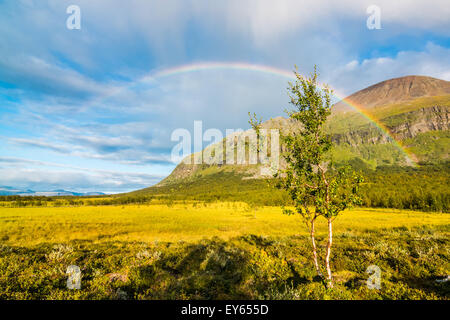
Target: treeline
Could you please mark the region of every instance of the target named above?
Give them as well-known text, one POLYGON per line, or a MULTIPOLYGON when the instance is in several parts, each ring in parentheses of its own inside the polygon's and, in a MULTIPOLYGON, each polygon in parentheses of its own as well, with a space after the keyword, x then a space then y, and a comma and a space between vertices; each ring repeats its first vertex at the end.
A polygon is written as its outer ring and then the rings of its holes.
POLYGON ((375 171, 367 171, 364 173, 366 177, 366 182, 362 188, 363 206, 370 207, 391 208, 443 212, 450 212, 450 172, 448 164, 437 166, 430 166, 424 165, 419 168, 403 167, 385 167, 379 168, 375 171))
MULTIPOLYGON (((419 168, 409 167, 398 167, 390 166, 380 167, 376 170, 366 169, 362 172, 365 178, 365 182, 361 189, 362 205, 366 207, 391 208, 441 212, 450 212, 450 167, 448 163, 440 165, 428 165, 422 164, 419 168)), ((171 201, 181 200, 212 201, 241 201, 253 205, 261 205, 278 206, 291 204, 289 198, 286 193, 271 186, 274 181, 268 180, 245 179, 232 173, 219 172, 215 174, 195 178, 194 180, 162 187, 154 187, 135 192, 132 194, 151 194, 160 199, 171 201)))
MULTIPOLYGON (((126 194, 90 198, 78 197, 36 197, 4 196, 0 197, 0 206, 9 207, 50 206, 117 205, 160 203, 170 205, 177 202, 196 201, 206 202, 225 201, 237 201, 244 202, 252 206, 272 206, 291 205, 290 199, 284 191, 274 188, 273 180, 253 179, 242 179, 243 177, 230 172, 219 172, 214 174, 197 177, 192 180, 160 187, 153 187, 126 194)), ((408 209, 415 210, 441 212, 450 212, 450 167, 447 163, 439 166, 423 165, 418 168, 389 166, 381 167, 376 170, 364 170, 365 182, 361 189, 362 205, 366 207, 408 209)))
POLYGON ((29 196, 25 197, 17 196, 0 196, 0 206, 7 207, 38 207, 47 206, 52 207, 75 206, 98 206, 117 205, 140 204, 149 204, 153 199, 153 197, 149 195, 141 196, 129 196, 112 197, 95 199, 89 198, 82 198, 72 197, 68 198, 50 197, 45 197, 41 196, 35 197, 29 196))
POLYGON ((367 207, 382 208, 387 208, 406 209, 426 211, 445 212, 450 212, 449 204, 450 202, 450 197, 448 193, 432 192, 414 192, 410 194, 403 194, 398 192, 388 195, 383 191, 375 191, 369 190, 363 196, 363 206, 367 207))

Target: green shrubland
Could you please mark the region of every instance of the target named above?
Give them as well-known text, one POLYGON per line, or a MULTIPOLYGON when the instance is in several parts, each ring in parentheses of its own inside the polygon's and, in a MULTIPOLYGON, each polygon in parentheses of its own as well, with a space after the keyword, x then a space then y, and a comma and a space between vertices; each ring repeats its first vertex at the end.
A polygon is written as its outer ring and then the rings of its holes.
POLYGON ((448 226, 381 229, 365 232, 350 230, 336 235, 336 249, 331 261, 335 274, 335 288, 327 288, 315 275, 314 267, 310 261, 310 244, 307 236, 271 237, 244 235, 225 241, 219 238, 206 239, 193 242, 126 242, 122 241, 98 242, 77 240, 66 243, 45 243, 29 246, 0 245, 0 299, 448 299, 450 292, 450 283, 435 281, 446 277, 449 269, 449 230, 448 226), (65 272, 68 265, 78 265, 82 274, 81 290, 69 290, 66 286, 67 276, 65 272), (381 271, 381 289, 369 289, 366 284, 369 275, 365 272, 369 265, 377 265, 381 271))

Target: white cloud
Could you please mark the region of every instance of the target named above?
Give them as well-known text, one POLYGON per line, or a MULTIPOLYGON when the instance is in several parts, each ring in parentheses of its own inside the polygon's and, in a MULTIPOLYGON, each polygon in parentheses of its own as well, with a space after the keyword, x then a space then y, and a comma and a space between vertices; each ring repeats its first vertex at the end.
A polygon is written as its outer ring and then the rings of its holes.
POLYGON ((41 139, 37 139, 15 138, 6 138, 11 142, 21 145, 29 147, 36 147, 50 150, 62 153, 67 153, 69 152, 69 148, 65 146, 53 144, 48 142, 41 139))
POLYGON ((80 192, 95 191, 99 191, 111 193, 125 192, 147 187, 156 183, 162 179, 165 175, 151 174, 144 172, 128 172, 83 168, 60 164, 17 158, 0 157, 0 173, 2 185, 11 185, 15 187, 37 191, 48 191, 58 189, 63 189, 80 192))
MULTIPOLYGON (((106 83, 106 84, 99 83, 87 77, 72 69, 61 67, 37 57, 23 54, 17 55, 5 55, 0 57, 0 65, 2 81, 12 83, 19 83, 22 90, 31 90, 31 92, 57 97, 69 98, 73 99, 82 98, 86 98, 99 95, 108 95, 115 89, 114 85, 106 83)), ((21 92, 25 94, 30 92, 21 92)))
POLYGON ((361 29, 365 29, 367 16, 366 8, 373 4, 379 5, 381 12, 381 18, 382 24, 391 24, 392 31, 398 26, 434 31, 446 35, 450 34, 450 7, 447 0, 436 0, 432 2, 425 0, 421 0, 412 2, 407 0, 381 0, 374 2, 370 0, 343 0, 339 1, 331 0, 302 1, 296 0, 249 0, 245 1, 239 0, 231 0, 218 4, 214 2, 198 1, 196 9, 198 13, 210 16, 210 20, 224 18, 229 29, 237 33, 247 32, 251 34, 256 44, 263 45, 270 45, 274 41, 278 42, 281 37, 297 33, 303 29, 306 36, 312 30, 322 29, 332 33, 337 26, 336 22, 350 20, 359 20, 361 29))
POLYGON ((379 57, 371 59, 365 59, 359 62, 354 59, 340 68, 336 68, 329 76, 329 82, 335 85, 339 92, 343 92, 347 95, 381 81, 397 77, 411 75, 422 75, 429 76, 450 81, 450 49, 436 45, 430 42, 426 46, 425 51, 401 51, 394 57, 379 57))

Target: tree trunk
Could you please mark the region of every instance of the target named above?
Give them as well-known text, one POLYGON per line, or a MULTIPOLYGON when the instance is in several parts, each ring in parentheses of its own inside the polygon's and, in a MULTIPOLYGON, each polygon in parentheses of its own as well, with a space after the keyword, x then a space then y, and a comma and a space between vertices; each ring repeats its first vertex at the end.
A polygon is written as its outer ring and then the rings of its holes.
POLYGON ((326 258, 325 258, 327 274, 327 286, 331 288, 333 287, 332 276, 330 265, 330 260, 332 241, 332 219, 328 217, 328 240, 326 250, 326 258))
POLYGON ((315 240, 315 217, 311 222, 311 232, 310 232, 313 250, 313 253, 314 265, 316 269, 318 276, 322 276, 322 275, 319 268, 317 256, 317 250, 315 240))

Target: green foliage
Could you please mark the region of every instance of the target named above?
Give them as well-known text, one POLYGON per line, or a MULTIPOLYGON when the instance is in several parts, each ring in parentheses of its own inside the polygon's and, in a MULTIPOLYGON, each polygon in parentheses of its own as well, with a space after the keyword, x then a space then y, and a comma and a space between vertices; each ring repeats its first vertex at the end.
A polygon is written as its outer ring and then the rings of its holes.
POLYGON ((366 183, 362 185, 361 189, 362 199, 362 204, 367 207, 372 207, 406 209, 441 212, 450 212, 450 191, 448 187, 450 184, 450 176, 449 163, 440 165, 423 165, 417 168, 407 167, 393 167, 391 166, 381 167, 376 170, 369 170, 365 171, 366 183))
POLYGON ((249 204, 279 206, 289 202, 289 197, 285 192, 271 188, 271 181, 267 179, 250 179, 248 176, 229 172, 220 171, 215 173, 201 176, 188 180, 182 180, 177 183, 158 187, 152 187, 132 194, 136 196, 141 195, 152 195, 155 201, 180 201, 191 200, 208 202, 219 201, 234 201, 245 202, 249 204))
MULTIPOLYGON (((297 213, 301 215, 306 223, 311 236, 314 263, 318 275, 322 276, 317 258, 317 251, 315 241, 315 221, 320 215, 328 220, 328 238, 325 262, 327 273, 327 287, 333 287, 332 275, 329 261, 332 243, 332 222, 340 212, 360 202, 358 194, 359 185, 363 180, 362 176, 353 172, 350 167, 336 168, 330 158, 330 152, 332 148, 331 136, 325 132, 325 124, 331 113, 331 97, 332 91, 326 86, 318 88, 316 66, 314 72, 309 78, 305 78, 295 71, 296 83, 289 83, 290 104, 294 106, 293 110, 286 111, 290 119, 295 122, 299 132, 290 132, 281 134, 282 155, 286 163, 286 168, 275 175, 278 179, 278 187, 287 191, 292 199, 297 213)), ((284 213, 290 213, 290 209, 285 209, 284 213)))
POLYGON ((98 198, 92 197, 85 197, 61 196, 55 197, 33 196, 0 196, 0 207, 33 207, 50 206, 54 207, 73 206, 81 206, 92 205, 99 206, 137 204, 143 204, 150 203, 153 198, 149 195, 141 195, 137 196, 129 195, 119 195, 117 196, 103 196, 98 198))
POLYGON ((450 134, 450 129, 445 131, 429 131, 424 133, 420 133, 415 136, 416 137, 405 139, 404 144, 408 146, 409 150, 419 158, 422 162, 440 164, 445 163, 449 158, 450 134))
MULTIPOLYGON (((255 152, 259 155, 262 143, 263 143, 262 138, 260 133, 262 121, 262 118, 258 118, 255 112, 253 115, 249 112, 248 113, 249 117, 249 121, 248 121, 252 128, 255 132, 257 141, 256 142, 256 150, 250 150, 253 151, 257 151, 255 152)), ((259 161, 259 160, 260 159, 256 160, 259 161)))
POLYGON ((331 90, 326 86, 321 90, 317 81, 316 68, 310 78, 305 78, 295 71, 296 82, 289 84, 290 102, 295 108, 287 112, 289 118, 296 122, 301 131, 281 134, 282 141, 283 157, 286 162, 286 169, 278 173, 279 182, 278 186, 288 192, 294 203, 297 213, 301 214, 308 223, 320 216, 331 218, 337 216, 342 210, 359 203, 360 199, 357 195, 359 185, 362 181, 362 177, 355 173, 348 167, 335 168, 329 158, 329 154, 332 148, 331 136, 326 133, 324 126, 331 112, 331 90), (314 207, 312 212, 309 208, 314 207))

